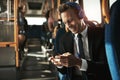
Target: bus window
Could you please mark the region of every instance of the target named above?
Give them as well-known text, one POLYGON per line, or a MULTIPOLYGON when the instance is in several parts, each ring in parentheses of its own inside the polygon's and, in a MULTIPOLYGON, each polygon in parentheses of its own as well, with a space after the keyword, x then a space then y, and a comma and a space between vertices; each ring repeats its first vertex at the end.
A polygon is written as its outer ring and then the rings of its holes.
POLYGON ((94 20, 98 22, 99 23, 101 23, 101 11, 100 4, 100 0, 83 0, 84 6, 83 4, 85 12, 85 13, 88 18, 88 20, 94 20))
POLYGON ((109 0, 110 7, 109 5, 110 8, 114 2, 118 0, 109 0))
POLYGON ((45 17, 26 17, 28 24, 29 25, 42 25, 43 23, 44 21, 45 23, 46 19, 45 17))

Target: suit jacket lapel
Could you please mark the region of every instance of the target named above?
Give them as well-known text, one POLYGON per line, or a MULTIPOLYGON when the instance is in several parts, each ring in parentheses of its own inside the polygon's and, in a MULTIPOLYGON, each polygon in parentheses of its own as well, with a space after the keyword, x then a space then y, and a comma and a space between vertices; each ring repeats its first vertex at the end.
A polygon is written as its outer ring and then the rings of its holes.
POLYGON ((63 47, 62 51, 63 49, 63 53, 66 52, 68 52, 73 53, 74 51, 73 44, 74 46, 74 40, 73 36, 71 32, 69 32, 65 34, 63 40, 64 38, 63 43, 64 47, 63 47))
POLYGON ((89 54, 92 61, 93 58, 92 55, 93 57, 92 52, 92 48, 93 40, 93 36, 94 32, 93 34, 94 30, 93 32, 92 28, 88 27, 88 32, 87 30, 88 38, 88 42, 89 50, 89 54))

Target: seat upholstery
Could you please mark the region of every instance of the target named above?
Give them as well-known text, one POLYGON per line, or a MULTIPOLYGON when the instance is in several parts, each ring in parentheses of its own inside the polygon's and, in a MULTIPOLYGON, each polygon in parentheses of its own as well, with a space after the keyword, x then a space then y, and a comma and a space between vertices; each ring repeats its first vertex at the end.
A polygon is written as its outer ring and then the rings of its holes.
POLYGON ((119 0, 115 2, 112 6, 110 10, 110 23, 108 24, 106 24, 105 29, 105 44, 107 59, 108 61, 111 74, 113 80, 120 80, 120 38, 119 33, 120 35, 120 14, 119 16, 120 12, 120 6, 119 8, 120 4, 120 1, 119 0))

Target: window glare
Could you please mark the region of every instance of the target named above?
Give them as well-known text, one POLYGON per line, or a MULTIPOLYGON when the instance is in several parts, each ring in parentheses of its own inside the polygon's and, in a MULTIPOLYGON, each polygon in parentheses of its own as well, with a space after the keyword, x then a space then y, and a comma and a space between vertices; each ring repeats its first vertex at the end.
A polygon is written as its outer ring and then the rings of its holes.
POLYGON ((114 2, 118 0, 110 0, 110 8, 114 2))
POLYGON ((45 17, 26 17, 28 24, 29 25, 42 25, 43 23, 44 21, 45 23, 46 19, 45 17))
POLYGON ((101 23, 101 11, 100 4, 100 0, 83 0, 84 4, 84 8, 86 16, 87 16, 88 20, 94 20, 98 22, 99 23, 101 23))

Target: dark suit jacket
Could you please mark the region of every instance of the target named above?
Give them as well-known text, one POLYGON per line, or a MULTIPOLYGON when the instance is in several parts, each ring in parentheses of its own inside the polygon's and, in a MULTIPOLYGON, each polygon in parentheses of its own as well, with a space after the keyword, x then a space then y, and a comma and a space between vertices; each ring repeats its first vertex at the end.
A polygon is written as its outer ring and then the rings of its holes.
MULTIPOLYGON (((87 35, 88 33, 88 38, 89 52, 91 59, 91 61, 88 61, 87 59, 88 67, 87 71, 86 73, 88 77, 88 80, 112 80, 110 74, 108 67, 107 61, 106 58, 105 50, 104 37, 104 29, 100 27, 89 27, 88 30, 87 35)), ((67 52, 69 52, 73 54, 74 50, 73 42, 74 43, 73 37, 71 32, 66 33, 64 36, 63 35, 60 41, 60 52, 61 54, 67 52)), ((75 75, 73 74, 74 72, 74 67, 69 68, 63 67, 62 69, 58 69, 61 73, 65 74, 69 71, 67 70, 72 70, 72 72, 70 71, 72 75, 75 75)), ((75 79, 70 79, 73 80, 75 79)), ((71 76, 73 77, 75 76, 71 76)))

